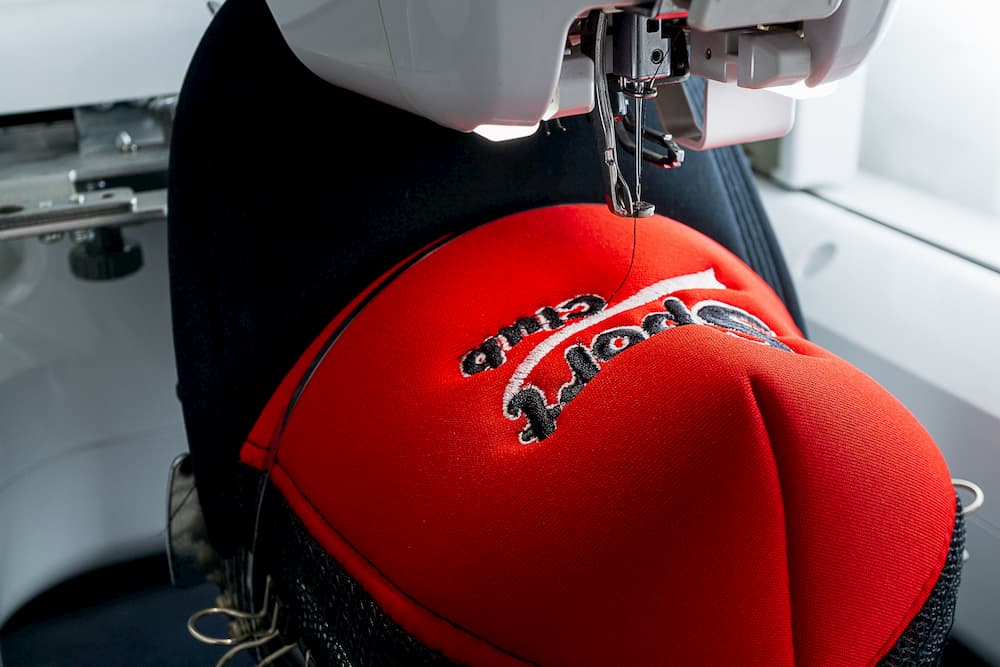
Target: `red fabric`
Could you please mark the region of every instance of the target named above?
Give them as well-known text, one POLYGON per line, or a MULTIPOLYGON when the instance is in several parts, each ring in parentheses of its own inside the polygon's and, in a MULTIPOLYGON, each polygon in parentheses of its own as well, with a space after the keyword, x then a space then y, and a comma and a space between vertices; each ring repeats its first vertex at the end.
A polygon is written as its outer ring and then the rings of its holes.
POLYGON ((955 498, 946 464, 928 434, 900 404, 863 373, 802 338, 777 296, 751 270, 713 241, 662 216, 637 222, 634 266, 621 289, 633 248, 633 223, 597 206, 564 206, 525 212, 475 229, 437 249, 385 286, 347 326, 304 390, 280 439, 273 437, 277 420, 321 344, 314 344, 278 391, 243 450, 243 461, 263 469, 267 459, 260 446, 277 451, 271 477, 309 529, 404 629, 454 660, 474 664, 872 664, 888 651, 927 598, 944 564, 952 533, 955 498), (530 391, 535 386, 551 408, 568 395, 548 434, 510 406, 514 390, 530 391), (492 340, 506 345, 503 364, 476 372, 486 357, 466 353, 492 340), (499 333, 522 317, 551 327, 522 329, 516 345, 499 333), (572 354, 588 361, 575 367, 587 381, 572 395, 572 354), (609 302, 601 309, 572 300, 587 294, 609 302))

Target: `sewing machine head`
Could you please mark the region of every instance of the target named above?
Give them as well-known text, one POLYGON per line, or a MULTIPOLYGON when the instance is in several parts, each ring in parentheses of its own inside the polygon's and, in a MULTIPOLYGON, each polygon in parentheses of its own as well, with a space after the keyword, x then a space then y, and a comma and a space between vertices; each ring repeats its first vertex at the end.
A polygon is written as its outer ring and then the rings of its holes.
POLYGON ((896 0, 622 0, 596 3, 589 0, 480 0, 471 3, 451 0, 267 0, 289 46, 310 71, 331 82, 461 131, 473 131, 496 141, 532 134, 542 122, 596 110, 609 207, 621 216, 651 215, 652 206, 641 201, 639 160, 633 193, 618 168, 617 146, 639 152, 647 162, 666 169, 681 166, 685 148, 698 150, 784 136, 793 126, 796 93, 846 77, 861 65, 885 30, 896 0), (643 130, 643 100, 651 100, 667 134, 643 130), (681 84, 691 74, 708 80, 695 100, 681 84))

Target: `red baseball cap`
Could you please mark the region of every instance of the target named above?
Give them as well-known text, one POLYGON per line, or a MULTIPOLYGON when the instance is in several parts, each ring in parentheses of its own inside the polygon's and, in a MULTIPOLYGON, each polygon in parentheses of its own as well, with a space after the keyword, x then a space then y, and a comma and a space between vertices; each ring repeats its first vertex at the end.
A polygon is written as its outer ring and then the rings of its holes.
POLYGON ((955 552, 956 498, 945 461, 929 435, 902 405, 867 375, 802 337, 782 303, 762 279, 718 243, 668 218, 622 219, 595 204, 529 210, 435 243, 391 270, 336 317, 291 370, 251 433, 241 455, 243 463, 263 471, 313 538, 407 634, 450 661, 482 665, 695 664, 874 664, 889 655, 930 600, 955 552))

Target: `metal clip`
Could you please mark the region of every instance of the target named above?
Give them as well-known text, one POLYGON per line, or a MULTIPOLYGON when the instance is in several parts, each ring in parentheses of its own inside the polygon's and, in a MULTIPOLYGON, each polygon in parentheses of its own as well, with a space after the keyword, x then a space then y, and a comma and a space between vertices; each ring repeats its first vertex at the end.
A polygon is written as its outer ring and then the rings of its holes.
POLYGON ((962 515, 969 515, 977 511, 983 506, 985 499, 985 495, 981 487, 971 481, 960 479, 952 479, 953 486, 965 489, 973 493, 974 497, 973 501, 968 505, 963 507, 962 515))
MULTIPOLYGON (((209 645, 232 646, 244 641, 249 637, 257 637, 256 624, 268 615, 270 600, 271 580, 269 576, 266 581, 263 602, 259 612, 245 612, 222 606, 217 606, 199 610, 188 619, 187 628, 192 637, 198 641, 209 645), (197 629, 197 623, 203 618, 216 615, 223 616, 235 621, 250 621, 251 632, 228 637, 214 637, 205 634, 197 629)), ((275 607, 275 619, 278 606, 276 602, 275 607)))
POLYGON ((280 633, 277 628, 280 609, 280 604, 276 603, 273 610, 271 625, 263 635, 257 636, 255 635, 239 644, 234 646, 225 653, 216 664, 216 667, 224 667, 234 657, 245 650, 262 646, 279 637, 280 633))
MULTIPOLYGON (((952 479, 952 483, 956 488, 963 488, 973 493, 974 497, 972 501, 969 505, 963 505, 962 515, 967 516, 972 514, 980 509, 983 505, 985 501, 985 495, 981 487, 971 481, 960 479, 952 479)), ((963 549, 962 559, 964 563, 971 557, 967 549, 963 549)))
MULTIPOLYGON (((278 649, 274 652, 267 656, 257 663, 257 667, 265 667, 274 663, 281 657, 289 653, 299 646, 297 642, 292 642, 278 649)), ((308 656, 302 664, 308 666, 308 656)))

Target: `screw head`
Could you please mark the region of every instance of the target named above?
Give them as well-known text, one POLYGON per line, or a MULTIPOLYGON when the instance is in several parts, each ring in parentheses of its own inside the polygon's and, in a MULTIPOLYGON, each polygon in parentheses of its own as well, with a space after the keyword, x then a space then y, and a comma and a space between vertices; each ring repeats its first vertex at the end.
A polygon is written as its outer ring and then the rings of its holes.
POLYGON ((115 145, 118 150, 123 153, 128 153, 137 151, 138 147, 131 135, 126 131, 121 131, 115 139, 115 145))
POLYGON ((72 240, 77 243, 81 243, 91 241, 95 239, 95 233, 93 229, 78 229, 72 231, 72 240))

